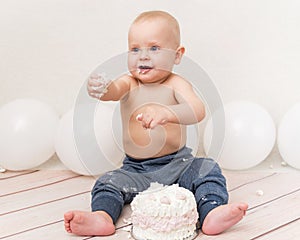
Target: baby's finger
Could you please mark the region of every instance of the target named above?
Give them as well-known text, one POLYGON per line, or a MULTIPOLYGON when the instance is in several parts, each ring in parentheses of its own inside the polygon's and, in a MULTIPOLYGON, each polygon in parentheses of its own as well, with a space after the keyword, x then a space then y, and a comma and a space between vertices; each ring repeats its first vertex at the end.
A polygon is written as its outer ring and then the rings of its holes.
POLYGON ((96 91, 94 87, 89 85, 87 85, 87 89, 89 93, 96 93, 96 91))
POLYGON ((99 82, 98 77, 92 76, 91 75, 88 79, 88 84, 91 85, 95 85, 99 84, 99 82))
POLYGON ((100 93, 105 92, 103 91, 107 88, 106 87, 104 84, 98 83, 91 83, 93 84, 88 84, 87 87, 88 87, 88 91, 94 92, 96 93, 100 93))
POLYGON ((91 77, 88 81, 88 85, 95 86, 100 86, 104 85, 104 83, 96 80, 95 79, 91 79, 91 77))
POLYGON ((100 99, 103 95, 104 94, 98 93, 89 93, 90 96, 96 98, 96 99, 100 99))
POLYGON ((149 127, 150 129, 154 129, 158 124, 157 122, 153 120, 153 121, 150 122, 149 127))
POLYGON ((101 91, 103 87, 102 85, 98 86, 90 86, 91 90, 95 91, 98 92, 96 91, 101 91))
POLYGON ((147 116, 144 116, 143 120, 143 124, 145 128, 150 128, 150 125, 153 120, 153 118, 149 116, 145 115, 147 116))
POLYGON ((152 129, 159 125, 164 125, 168 122, 167 121, 166 119, 163 119, 159 120, 153 120, 150 125, 151 130, 152 129))
POLYGON ((149 129, 150 127, 150 123, 144 122, 143 120, 142 125, 142 127, 145 129, 149 129))

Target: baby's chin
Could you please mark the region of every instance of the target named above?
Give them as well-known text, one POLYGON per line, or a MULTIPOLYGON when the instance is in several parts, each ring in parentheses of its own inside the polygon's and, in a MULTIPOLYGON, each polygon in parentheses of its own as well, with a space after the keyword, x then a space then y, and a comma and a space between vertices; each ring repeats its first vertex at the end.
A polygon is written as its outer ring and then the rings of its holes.
POLYGON ((152 77, 148 75, 148 76, 143 75, 141 76, 137 76, 137 79, 141 82, 145 84, 153 84, 151 83, 159 84, 165 82, 171 74, 172 73, 167 73, 169 74, 166 74, 162 76, 160 76, 152 77))

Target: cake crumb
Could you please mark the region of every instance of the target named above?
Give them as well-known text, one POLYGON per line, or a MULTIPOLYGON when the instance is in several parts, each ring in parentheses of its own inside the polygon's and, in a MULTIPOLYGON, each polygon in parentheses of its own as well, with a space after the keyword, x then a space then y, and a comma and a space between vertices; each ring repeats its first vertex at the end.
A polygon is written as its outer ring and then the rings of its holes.
POLYGON ((274 167, 272 163, 269 167, 271 169, 275 168, 274 167))
POLYGON ((139 113, 136 117, 137 122, 138 121, 143 117, 143 113, 139 113))
POLYGON ((282 161, 281 164, 281 166, 285 167, 286 165, 287 167, 287 163, 284 161, 282 161))
POLYGON ((263 196, 264 192, 261 190, 257 190, 256 193, 256 195, 261 196, 263 196))

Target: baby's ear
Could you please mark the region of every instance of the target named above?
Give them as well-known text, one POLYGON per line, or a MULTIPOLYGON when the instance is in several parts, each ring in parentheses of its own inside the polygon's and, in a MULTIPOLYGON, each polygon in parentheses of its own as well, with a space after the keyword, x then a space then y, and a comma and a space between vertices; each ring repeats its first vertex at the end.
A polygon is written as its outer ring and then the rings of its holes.
POLYGON ((177 65, 180 64, 181 60, 182 57, 185 51, 185 48, 183 46, 179 46, 181 47, 178 47, 176 51, 175 62, 173 62, 177 65))

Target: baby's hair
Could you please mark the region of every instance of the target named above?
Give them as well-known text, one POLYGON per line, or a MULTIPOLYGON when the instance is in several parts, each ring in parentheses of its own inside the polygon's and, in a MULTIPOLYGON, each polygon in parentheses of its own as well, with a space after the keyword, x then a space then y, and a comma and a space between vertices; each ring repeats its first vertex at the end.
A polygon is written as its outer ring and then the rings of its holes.
POLYGON ((150 11, 144 12, 137 16, 133 22, 132 24, 138 23, 146 21, 149 21, 157 19, 162 19, 167 21, 172 28, 174 33, 174 37, 177 38, 178 44, 179 46, 180 42, 180 28, 177 20, 170 14, 164 11, 160 11, 159 10, 155 11, 150 11))

